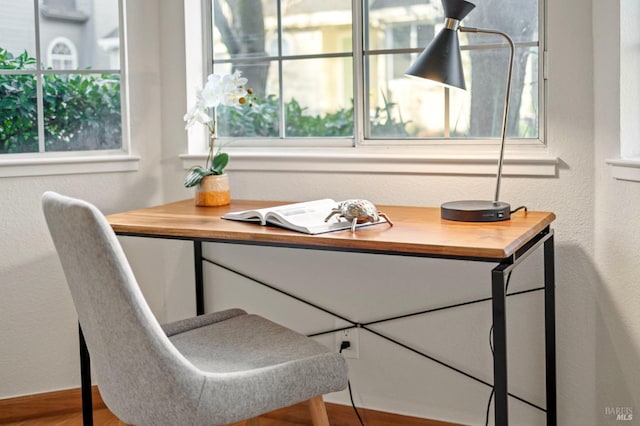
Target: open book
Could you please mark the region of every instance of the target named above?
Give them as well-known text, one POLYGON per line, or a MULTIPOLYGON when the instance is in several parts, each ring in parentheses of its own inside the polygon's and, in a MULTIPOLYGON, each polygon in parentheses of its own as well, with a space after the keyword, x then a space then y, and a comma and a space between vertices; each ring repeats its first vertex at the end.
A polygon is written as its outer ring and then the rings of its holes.
MULTIPOLYGON (((336 215, 325 223, 325 218, 338 206, 337 202, 331 199, 323 199, 313 201, 291 204, 267 208, 226 213, 222 218, 226 219, 260 223, 261 225, 265 225, 269 224, 304 233, 311 234, 317 234, 347 229, 351 228, 351 222, 344 219, 338 221, 336 215)), ((367 223, 357 224, 357 227, 372 225, 375 223, 367 223)), ((382 217, 379 223, 384 223, 385 221, 382 217)))

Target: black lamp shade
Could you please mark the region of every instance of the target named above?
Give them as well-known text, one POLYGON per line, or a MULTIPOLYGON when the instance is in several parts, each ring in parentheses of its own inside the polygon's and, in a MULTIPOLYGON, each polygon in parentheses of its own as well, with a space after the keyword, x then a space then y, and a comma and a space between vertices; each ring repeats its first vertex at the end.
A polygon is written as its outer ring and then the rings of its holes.
POLYGON ((442 0, 445 17, 455 19, 461 21, 475 8, 475 4, 469 2, 465 0, 442 0))
MULTIPOLYGON (((441 84, 466 90, 459 44, 457 28, 443 28, 425 49, 407 71, 406 75, 427 79, 441 84)), ((476 5, 464 0, 442 0, 445 17, 461 21, 476 5)))
POLYGON ((466 90, 458 38, 457 30, 443 29, 432 41, 425 49, 407 71, 406 75, 427 79, 448 86, 456 87, 461 89, 466 90))

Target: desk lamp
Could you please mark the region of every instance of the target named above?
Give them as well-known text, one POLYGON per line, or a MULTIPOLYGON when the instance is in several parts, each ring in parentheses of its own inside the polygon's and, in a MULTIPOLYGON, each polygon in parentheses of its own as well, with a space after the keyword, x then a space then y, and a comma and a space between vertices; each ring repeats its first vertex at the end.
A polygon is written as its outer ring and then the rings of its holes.
POLYGON ((500 31, 465 27, 460 26, 460 21, 465 17, 475 8, 474 4, 464 0, 442 0, 445 16, 444 27, 420 55, 405 74, 409 76, 427 79, 447 87, 452 87, 466 90, 462 66, 458 36, 458 31, 471 33, 494 34, 503 37, 508 42, 510 49, 510 54, 502 124, 501 135, 501 144, 498 165, 495 196, 493 201, 477 200, 454 201, 441 204, 441 218, 451 220, 469 222, 488 222, 501 221, 510 219, 510 204, 499 201, 501 179, 504 155, 506 128, 509 104, 514 53, 514 43, 508 35, 500 31))

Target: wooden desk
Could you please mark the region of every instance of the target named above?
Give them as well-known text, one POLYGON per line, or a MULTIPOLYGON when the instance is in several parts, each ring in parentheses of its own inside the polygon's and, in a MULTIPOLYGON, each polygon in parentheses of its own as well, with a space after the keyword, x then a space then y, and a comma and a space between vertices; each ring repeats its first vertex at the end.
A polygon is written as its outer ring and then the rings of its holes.
POLYGON ((517 398, 547 413, 547 425, 556 425, 556 391, 554 263, 553 231, 549 228, 556 215, 548 212, 517 212, 508 221, 485 223, 465 223, 442 220, 438 208, 378 206, 379 210, 385 212, 394 222, 393 228, 384 224, 362 228, 353 233, 349 230, 317 235, 309 235, 266 226, 220 219, 225 212, 265 207, 284 203, 264 201, 233 201, 231 205, 222 207, 195 207, 193 199, 111 215, 106 218, 118 235, 188 240, 194 241, 194 260, 196 271, 197 314, 204 314, 202 242, 215 242, 368 253, 456 259, 497 263, 491 274, 494 357, 494 377, 493 386, 495 393, 495 425, 508 425, 508 395, 507 379, 506 306, 506 277, 517 264, 537 247, 544 246, 544 278, 545 308, 546 386, 546 409, 517 398))

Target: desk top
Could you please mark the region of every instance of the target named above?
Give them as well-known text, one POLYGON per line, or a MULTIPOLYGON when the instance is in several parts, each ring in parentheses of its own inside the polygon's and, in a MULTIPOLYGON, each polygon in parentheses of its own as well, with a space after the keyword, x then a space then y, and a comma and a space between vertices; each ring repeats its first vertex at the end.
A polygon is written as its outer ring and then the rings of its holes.
POLYGON ((378 205, 378 209, 387 214, 394 223, 393 228, 384 223, 358 229, 354 234, 348 230, 312 235, 290 231, 276 227, 222 219, 221 216, 228 212, 268 207, 292 202, 233 200, 231 205, 220 207, 196 207, 192 199, 110 215, 106 218, 117 234, 126 235, 265 245, 408 255, 461 258, 488 260, 502 260, 516 255, 518 251, 547 228, 556 216, 549 212, 516 212, 508 221, 480 223, 457 222, 440 219, 440 208, 378 205))

